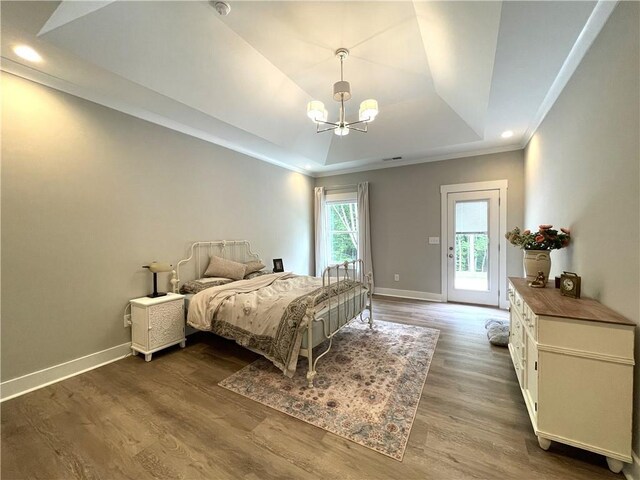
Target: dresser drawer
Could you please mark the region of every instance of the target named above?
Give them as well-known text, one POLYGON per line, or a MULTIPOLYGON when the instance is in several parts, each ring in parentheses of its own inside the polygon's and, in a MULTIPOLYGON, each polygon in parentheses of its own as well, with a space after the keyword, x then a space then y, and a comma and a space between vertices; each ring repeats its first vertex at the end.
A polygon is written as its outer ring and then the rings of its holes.
POLYGON ((524 304, 523 315, 523 323, 526 329, 533 339, 537 341, 538 335, 537 333, 538 329, 538 316, 531 310, 527 304, 524 304))
POLYGON ((634 330, 622 325, 615 325, 599 322, 587 322, 575 319, 541 316, 539 320, 539 343, 546 346, 550 345, 557 349, 561 349, 590 356, 607 356, 616 358, 621 362, 633 365, 634 361, 634 330))
POLYGON ((512 303, 512 307, 522 318, 522 316, 524 312, 524 302, 521 295, 520 294, 516 289, 514 292, 512 303))
POLYGON ((521 362, 514 364, 516 374, 519 384, 519 385, 522 389, 524 386, 524 366, 522 362, 521 362))

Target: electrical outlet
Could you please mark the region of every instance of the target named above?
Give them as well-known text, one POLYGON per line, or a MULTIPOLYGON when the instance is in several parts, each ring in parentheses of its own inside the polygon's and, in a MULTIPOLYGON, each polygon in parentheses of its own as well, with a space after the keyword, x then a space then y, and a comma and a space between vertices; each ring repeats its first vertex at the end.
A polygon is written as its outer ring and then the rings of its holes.
POLYGON ((131 326, 131 314, 128 314, 124 315, 124 328, 127 328, 131 326))
POLYGON ((400 278, 399 274, 394 274, 394 281, 396 281, 396 282, 400 280, 400 278))

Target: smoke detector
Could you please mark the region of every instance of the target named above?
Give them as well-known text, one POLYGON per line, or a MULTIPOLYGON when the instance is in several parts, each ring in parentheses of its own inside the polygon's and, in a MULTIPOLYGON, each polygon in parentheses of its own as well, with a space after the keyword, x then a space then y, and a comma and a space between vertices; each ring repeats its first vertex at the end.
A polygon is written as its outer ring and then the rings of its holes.
POLYGON ((228 3, 221 1, 210 1, 212 2, 208 2, 215 8, 219 15, 224 16, 228 15, 231 9, 230 5, 228 3))

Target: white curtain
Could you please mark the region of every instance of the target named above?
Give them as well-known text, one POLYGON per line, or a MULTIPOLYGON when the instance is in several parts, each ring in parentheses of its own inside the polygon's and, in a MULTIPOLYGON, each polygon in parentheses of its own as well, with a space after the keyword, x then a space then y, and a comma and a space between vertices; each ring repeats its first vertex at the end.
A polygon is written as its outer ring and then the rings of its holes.
POLYGON ((314 209, 315 231, 315 276, 321 276, 323 271, 326 267, 328 262, 327 253, 327 246, 326 233, 327 235, 325 208, 325 191, 324 187, 315 187, 314 192, 314 209))
MULTIPOLYGON (((358 258, 362 259, 364 263, 364 273, 366 274, 373 271, 371 248, 370 217, 369 210, 369 195, 368 182, 358 183, 357 205, 359 226, 358 237, 358 258)), ((373 288, 373 279, 372 286, 373 288)))

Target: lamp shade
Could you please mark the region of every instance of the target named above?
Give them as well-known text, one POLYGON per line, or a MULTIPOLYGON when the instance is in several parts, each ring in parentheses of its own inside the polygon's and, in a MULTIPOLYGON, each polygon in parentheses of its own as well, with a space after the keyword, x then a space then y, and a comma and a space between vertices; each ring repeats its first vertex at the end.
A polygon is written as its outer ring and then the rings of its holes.
POLYGON ((168 264, 169 263, 152 262, 148 267, 151 272, 155 273, 168 272, 172 271, 172 265, 168 264))
POLYGON ((363 101, 360 105, 359 114, 359 121, 368 121, 370 122, 374 120, 378 113, 378 102, 374 99, 368 99, 363 101))
POLYGON ((315 100, 308 103, 307 108, 307 115, 311 120, 315 122, 322 121, 326 121, 328 114, 327 110, 325 108, 323 103, 315 100))
POLYGON ((341 80, 341 81, 334 83, 334 86, 333 90, 334 94, 333 96, 334 100, 339 101, 343 100, 347 101, 352 98, 351 94, 350 83, 346 81, 341 80))

